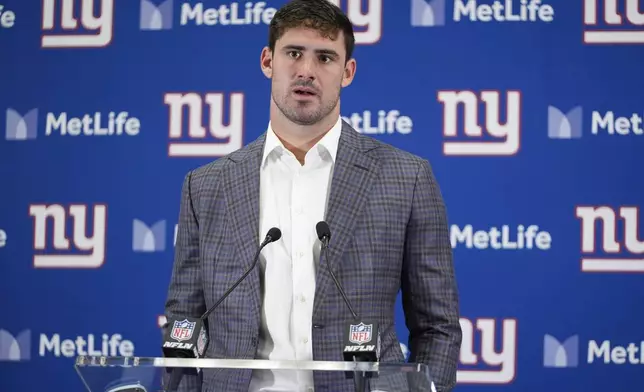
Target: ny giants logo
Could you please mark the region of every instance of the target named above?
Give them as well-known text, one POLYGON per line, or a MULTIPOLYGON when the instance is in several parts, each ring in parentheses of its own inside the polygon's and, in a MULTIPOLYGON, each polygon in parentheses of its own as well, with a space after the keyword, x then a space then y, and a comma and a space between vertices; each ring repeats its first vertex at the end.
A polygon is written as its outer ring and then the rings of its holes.
POLYGON ((644 44, 644 13, 640 10, 644 5, 643 0, 584 0, 583 5, 583 23, 584 27, 583 36, 583 42, 587 44, 644 44), (619 7, 619 3, 623 3, 623 7, 619 7), (620 13, 620 8, 625 11, 620 13), (604 26, 598 26, 601 22, 604 26))
POLYGON ((576 206, 576 217, 581 220, 581 249, 582 253, 581 272, 607 272, 640 273, 644 272, 644 241, 638 239, 639 223, 639 208, 635 206, 622 206, 615 209, 609 206, 576 206), (601 236, 596 235, 595 227, 601 227, 601 236), (606 256, 600 256, 598 252, 603 252, 606 256), (603 224, 597 225, 598 219, 603 224), (598 241, 601 249, 597 249, 598 241), (618 226, 618 221, 623 223, 618 226))
POLYGON ((502 331, 497 331, 497 320, 489 318, 482 318, 471 320, 461 317, 460 322, 463 334, 459 360, 460 367, 457 372, 457 384, 495 384, 499 385, 512 383, 516 375, 517 347, 517 319, 503 319, 502 324, 502 331), (463 367, 474 366, 480 367, 480 360, 493 369, 463 369, 463 367), (497 332, 502 339, 499 352, 495 350, 497 332), (475 325, 480 334, 480 339, 476 337, 475 325), (476 339, 479 344, 474 344, 476 339))
POLYGON ((345 11, 348 17, 354 26, 355 30, 354 32, 356 44, 372 45, 378 43, 382 36, 383 14, 383 0, 328 0, 333 4, 339 7, 346 3, 345 11), (366 7, 362 7, 362 3, 366 3, 366 7))
POLYGON ((33 259, 33 268, 100 268, 105 261, 106 249, 107 206, 103 204, 95 205, 93 209, 93 225, 92 236, 88 237, 86 233, 88 224, 88 206, 81 204, 73 204, 67 208, 59 204, 32 204, 29 208, 29 213, 34 223, 34 248, 36 252, 33 259), (83 252, 83 254, 75 254, 70 252, 70 238, 76 249, 83 252), (48 242, 58 254, 46 254, 48 242), (71 219, 73 223, 70 230, 68 225, 71 219))
POLYGON ((168 107, 169 113, 169 135, 168 156, 173 157, 220 157, 230 153, 242 147, 244 136, 244 94, 240 92, 230 93, 228 101, 228 110, 225 109, 225 93, 210 92, 202 96, 197 93, 165 93, 164 102, 168 107), (206 127, 203 123, 206 103, 209 115, 206 127), (224 116, 227 111, 228 115, 224 116))
POLYGON ((483 91, 479 94, 466 90, 461 91, 443 90, 438 92, 437 100, 443 105, 443 135, 446 140, 443 144, 443 154, 449 156, 513 156, 519 151, 520 145, 521 117, 521 103, 522 97, 519 91, 506 91, 506 104, 505 110, 501 111, 501 93, 497 91, 483 91), (461 138, 466 137, 470 140, 449 141, 457 137, 461 138), (480 117, 479 109, 482 105, 483 109, 480 117), (505 122, 500 121, 504 113, 505 122), (479 140, 485 137, 492 140, 479 140), (462 134, 458 135, 461 128, 462 134), (458 111, 462 106, 462 112, 458 111))
POLYGON ((42 0, 42 27, 41 48, 89 48, 104 47, 110 44, 113 38, 114 8, 113 0, 42 0), (80 2, 80 12, 78 16, 74 11, 76 3, 80 2), (95 7, 97 1, 100 7, 95 7), (61 32, 54 32, 57 28, 61 32), (100 11, 95 13, 95 8, 100 11))

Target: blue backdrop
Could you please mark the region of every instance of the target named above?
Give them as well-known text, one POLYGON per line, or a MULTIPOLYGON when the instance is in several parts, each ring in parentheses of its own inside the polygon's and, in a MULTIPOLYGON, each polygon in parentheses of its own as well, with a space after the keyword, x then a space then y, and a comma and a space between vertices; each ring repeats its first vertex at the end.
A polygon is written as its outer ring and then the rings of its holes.
MULTIPOLYGON (((354 84, 343 91, 342 114, 360 131, 431 160, 447 204, 462 304, 463 343, 456 390, 561 391, 637 391, 644 381, 643 298, 644 246, 642 224, 644 141, 642 118, 644 114, 644 0, 431 0, 337 0, 356 26, 358 72, 354 84)), ((259 54, 267 39, 267 24, 282 1, 261 2, 110 0, 0 0, 0 149, 0 360, 0 390, 84 390, 72 366, 74 356, 104 347, 117 347, 106 355, 160 356, 158 323, 170 277, 181 182, 186 172, 252 141, 266 130, 270 82, 260 73, 259 54)), ((401 342, 406 344, 407 334, 399 309, 398 326, 401 342)))

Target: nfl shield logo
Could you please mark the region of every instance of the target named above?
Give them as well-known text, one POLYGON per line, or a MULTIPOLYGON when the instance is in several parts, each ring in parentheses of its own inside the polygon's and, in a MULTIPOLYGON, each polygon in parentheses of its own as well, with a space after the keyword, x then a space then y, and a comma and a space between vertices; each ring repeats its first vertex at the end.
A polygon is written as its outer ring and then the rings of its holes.
POLYGON ((196 322, 189 322, 186 318, 182 321, 175 321, 171 333, 171 337, 178 341, 183 341, 188 340, 192 337, 196 322))
POLYGON ((351 343, 358 344, 362 344, 370 342, 372 338, 372 324, 367 325, 361 322, 362 323, 355 325, 351 323, 350 328, 349 340, 351 343))

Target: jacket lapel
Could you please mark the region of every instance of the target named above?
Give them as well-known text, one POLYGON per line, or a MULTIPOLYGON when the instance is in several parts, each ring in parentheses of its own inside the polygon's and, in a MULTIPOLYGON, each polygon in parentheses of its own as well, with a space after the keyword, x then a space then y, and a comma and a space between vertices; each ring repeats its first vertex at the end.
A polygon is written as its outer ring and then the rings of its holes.
MULTIPOLYGON (((240 272, 247 270, 251 265, 260 242, 258 232, 259 226, 260 167, 265 137, 264 134, 245 148, 232 153, 228 158, 231 162, 226 166, 224 183, 228 216, 232 230, 231 236, 239 252, 234 256, 241 266, 240 272)), ((259 321, 260 313, 260 290, 259 269, 257 266, 247 277, 241 286, 247 286, 248 296, 253 313, 253 317, 259 321)))
POLYGON ((331 229, 331 238, 328 251, 328 261, 321 257, 319 266, 317 270, 316 287, 313 312, 314 319, 319 311, 327 292, 334 283, 323 263, 328 262, 331 269, 337 275, 338 265, 347 246, 351 239, 356 222, 359 218, 373 182, 377 175, 378 166, 376 160, 366 154, 370 149, 377 148, 377 144, 359 134, 347 124, 343 122, 342 130, 332 179, 327 211, 325 219, 331 229))

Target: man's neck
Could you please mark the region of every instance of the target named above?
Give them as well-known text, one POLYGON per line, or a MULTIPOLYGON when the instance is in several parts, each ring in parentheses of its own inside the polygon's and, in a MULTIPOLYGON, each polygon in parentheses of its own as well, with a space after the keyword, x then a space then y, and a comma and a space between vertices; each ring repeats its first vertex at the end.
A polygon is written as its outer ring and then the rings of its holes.
POLYGON ((338 114, 332 113, 320 122, 309 126, 305 126, 292 123, 279 113, 275 114, 271 113, 271 125, 275 134, 287 149, 292 152, 301 164, 304 164, 304 159, 308 151, 320 140, 326 135, 337 122, 338 114))

